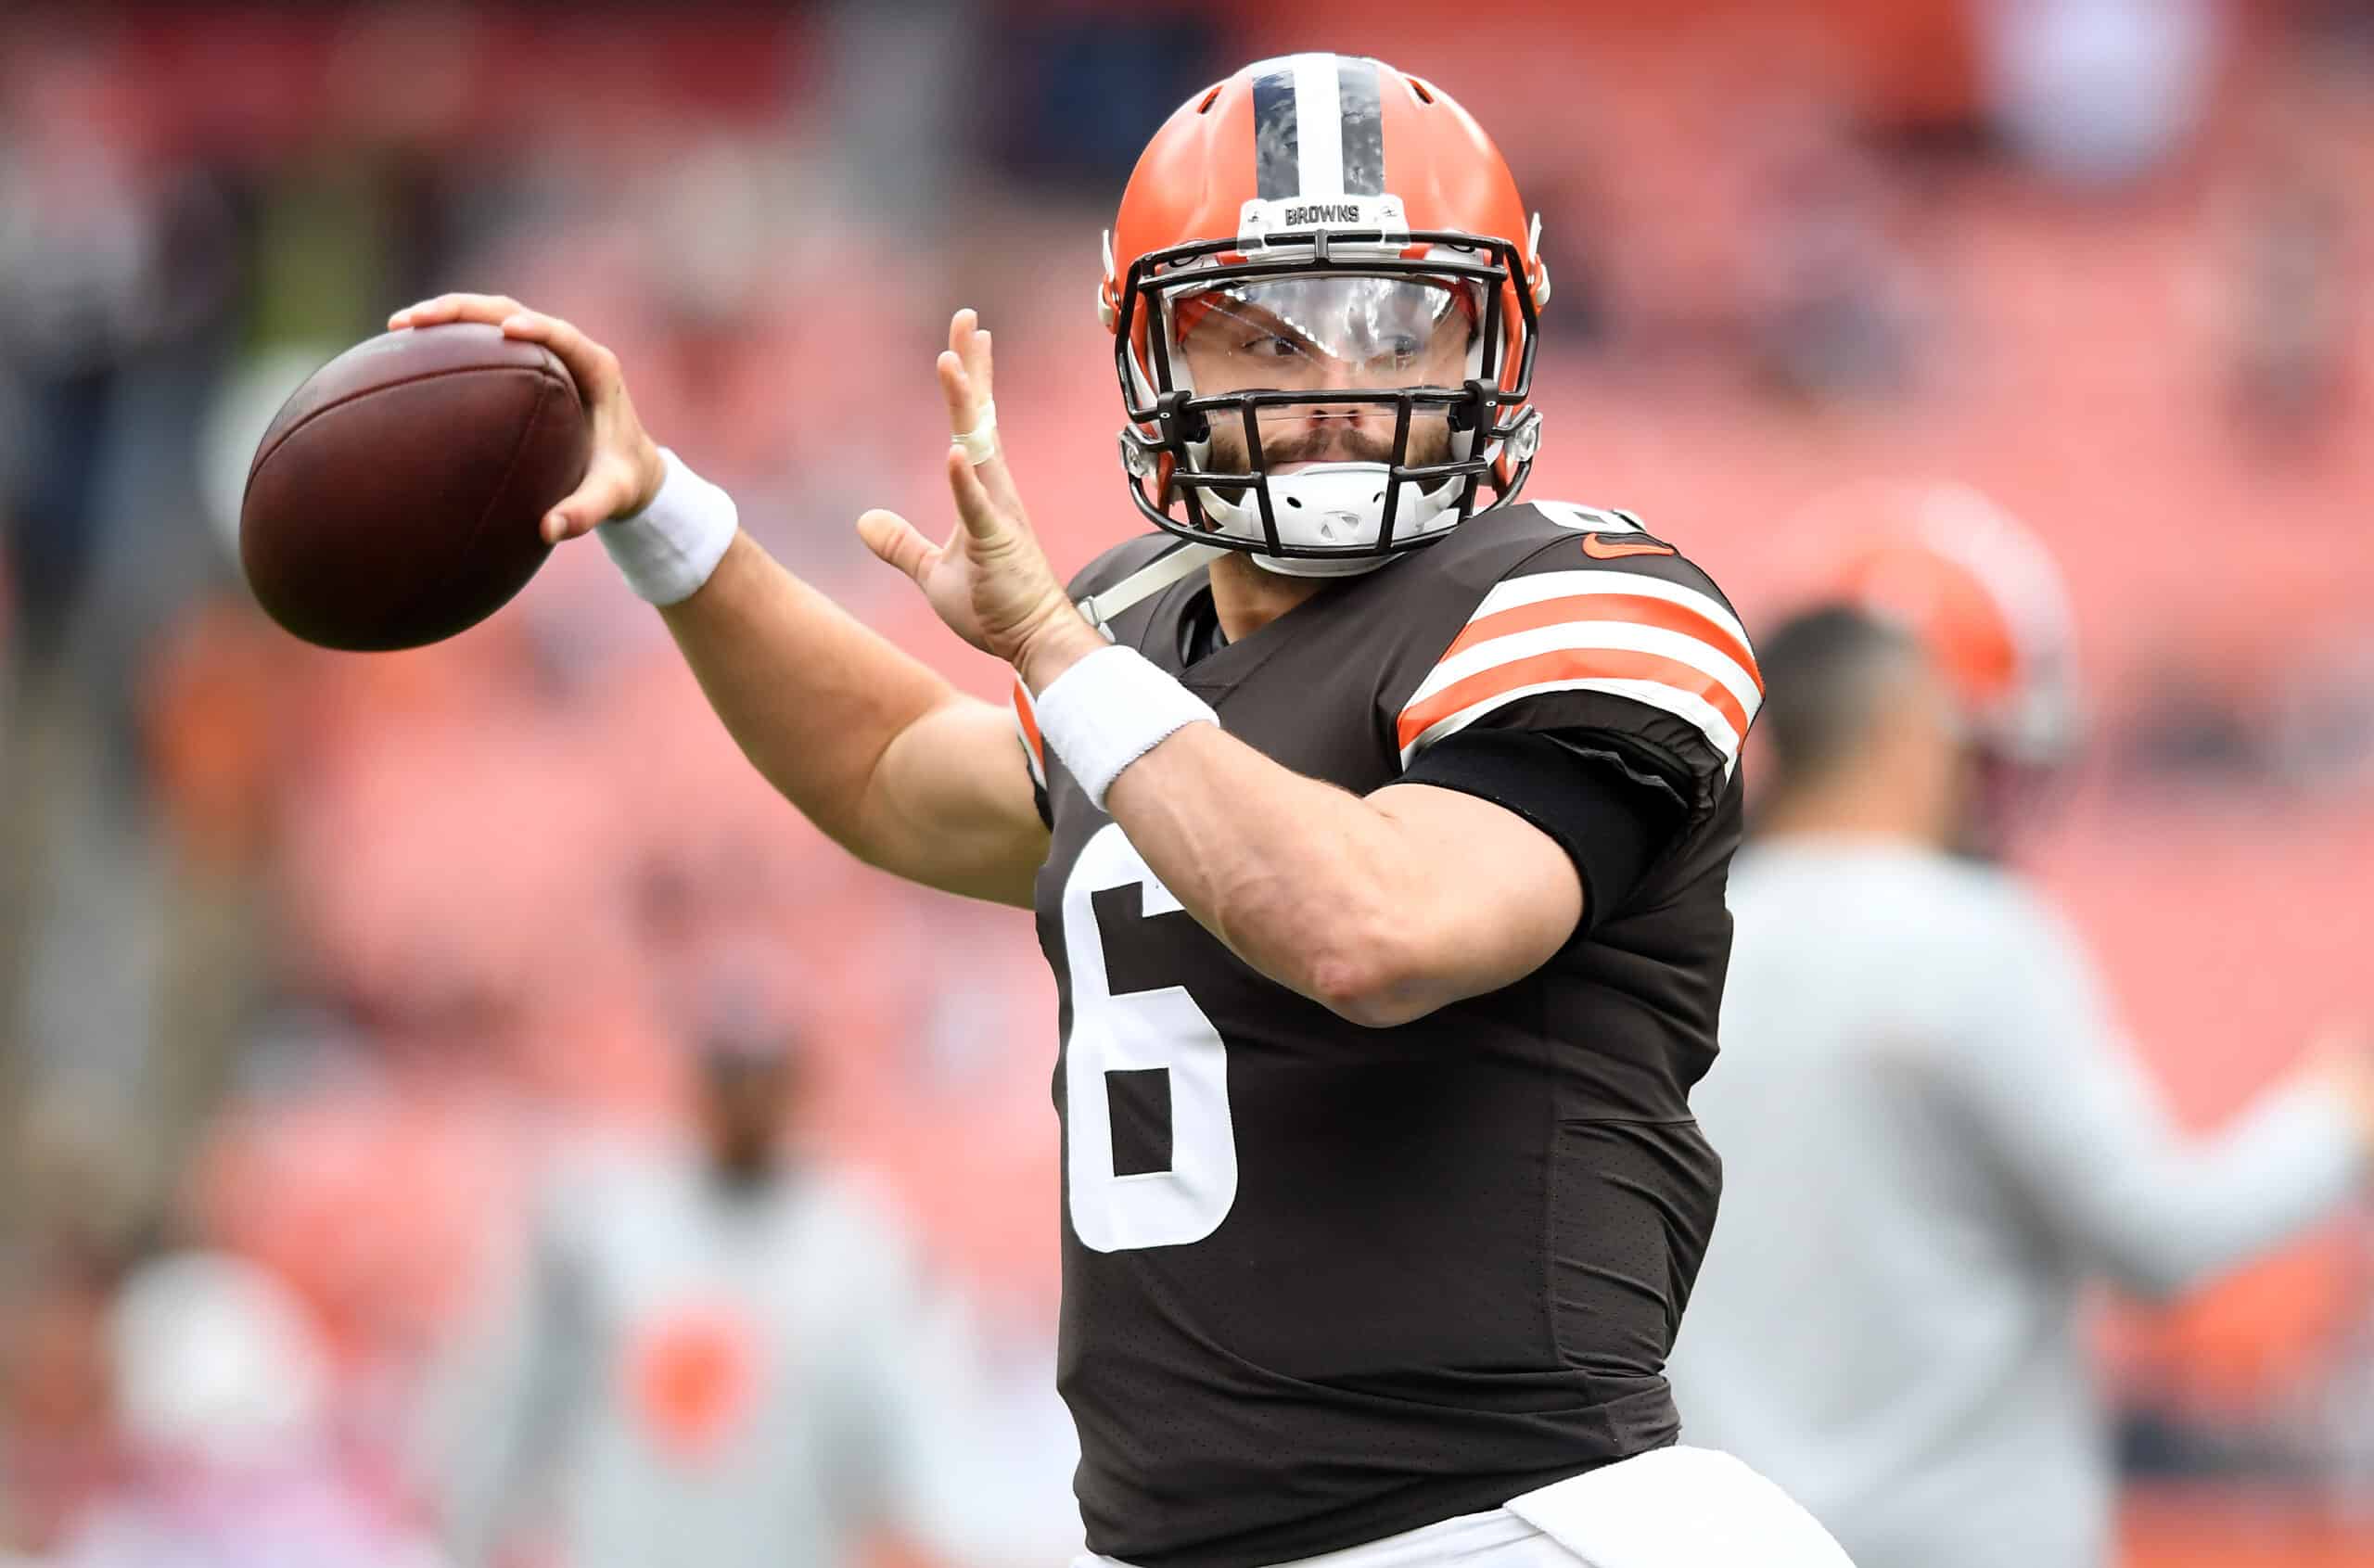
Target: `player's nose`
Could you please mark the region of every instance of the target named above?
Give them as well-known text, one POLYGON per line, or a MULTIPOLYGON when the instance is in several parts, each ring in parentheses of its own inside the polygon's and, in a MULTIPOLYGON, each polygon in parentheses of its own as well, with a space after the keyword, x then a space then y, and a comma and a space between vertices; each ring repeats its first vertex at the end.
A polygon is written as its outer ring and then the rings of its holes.
MULTIPOLYGON (((1334 398, 1321 393, 1320 398, 1300 407, 1306 422, 1313 427, 1378 425, 1389 427, 1394 421, 1395 410, 1389 403, 1364 401, 1347 396, 1334 398)), ((1347 387, 1345 391, 1358 390, 1347 387)))
POLYGON ((1395 426, 1395 411, 1388 405, 1353 402, 1317 404, 1309 412, 1305 424, 1313 440, 1339 446, 1367 445, 1390 435, 1395 426))

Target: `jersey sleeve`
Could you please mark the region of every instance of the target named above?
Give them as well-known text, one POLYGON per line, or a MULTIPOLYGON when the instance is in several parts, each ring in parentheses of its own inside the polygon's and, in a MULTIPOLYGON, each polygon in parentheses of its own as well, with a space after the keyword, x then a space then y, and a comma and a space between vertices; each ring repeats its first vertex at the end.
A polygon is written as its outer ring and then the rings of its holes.
POLYGON ((1746 631, 1710 578, 1626 515, 1567 507, 1569 520, 1545 505, 1533 508, 1553 536, 1494 576, 1468 603, 1448 643, 1393 701, 1393 739, 1405 770, 1445 738, 1478 729, 1546 732, 1605 752, 1611 762, 1678 793, 1694 819, 1714 809, 1724 795, 1762 696, 1762 682, 1746 631))
POLYGON ((1474 727, 1428 748, 1404 771, 1403 780, 1468 793, 1517 814, 1555 841, 1573 862, 1585 889, 1585 924, 1591 926, 1627 900, 1643 873, 1673 834, 1681 814, 1670 789, 1649 787, 1608 766, 1604 751, 1562 734, 1474 727))

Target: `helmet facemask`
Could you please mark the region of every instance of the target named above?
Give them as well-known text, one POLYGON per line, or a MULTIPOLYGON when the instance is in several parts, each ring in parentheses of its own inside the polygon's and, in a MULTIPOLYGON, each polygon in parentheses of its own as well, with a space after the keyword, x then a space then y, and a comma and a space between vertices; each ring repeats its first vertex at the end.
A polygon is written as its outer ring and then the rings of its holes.
POLYGON ((1533 290, 1509 282, 1523 272, 1515 245, 1468 235, 1322 231, 1183 246, 1139 258, 1117 290, 1117 356, 1130 421, 1120 439, 1136 505, 1156 525, 1198 542, 1247 551, 1270 569, 1304 576, 1368 571, 1394 554, 1429 542, 1476 511, 1487 484, 1496 504, 1514 497, 1538 443, 1538 414, 1526 406, 1535 338, 1533 290), (1506 319, 1509 300, 1523 312, 1521 324, 1506 319))

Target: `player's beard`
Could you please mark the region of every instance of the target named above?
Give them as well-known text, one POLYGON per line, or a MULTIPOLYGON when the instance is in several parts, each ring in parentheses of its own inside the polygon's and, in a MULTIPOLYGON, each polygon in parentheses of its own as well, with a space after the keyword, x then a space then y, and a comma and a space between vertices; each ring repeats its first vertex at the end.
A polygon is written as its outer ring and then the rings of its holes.
MULTIPOLYGON (((1270 472, 1293 464, 1359 462, 1390 465, 1395 457, 1391 421, 1357 423, 1340 419, 1309 421, 1297 413, 1291 427, 1278 428, 1285 420, 1264 423, 1262 453, 1270 472)), ((1425 466, 1449 462, 1451 455, 1449 419, 1438 413, 1413 416, 1404 465, 1425 466)), ((1241 422, 1221 416, 1212 421, 1211 472, 1247 474, 1251 469, 1241 422)))

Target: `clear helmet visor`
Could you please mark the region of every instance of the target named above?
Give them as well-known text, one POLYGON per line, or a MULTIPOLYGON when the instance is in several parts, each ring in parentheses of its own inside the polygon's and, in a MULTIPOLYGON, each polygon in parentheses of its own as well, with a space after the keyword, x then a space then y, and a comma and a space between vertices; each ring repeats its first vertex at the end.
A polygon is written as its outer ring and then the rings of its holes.
POLYGON ((1198 396, 1245 390, 1385 390, 1412 387, 1458 387, 1473 374, 1483 316, 1481 285, 1407 277, 1326 274, 1244 283, 1174 295, 1168 312, 1176 384, 1191 387, 1198 396))
POLYGON ((1208 435, 1189 444, 1194 469, 1206 476, 1254 474, 1257 432, 1260 479, 1251 487, 1186 481, 1211 532, 1271 547, 1256 557, 1283 571, 1361 570, 1372 567, 1385 538, 1405 542, 1455 524, 1464 477, 1411 475, 1471 458, 1475 433, 1453 428, 1451 412, 1470 378, 1487 375, 1483 284, 1425 277, 1330 273, 1241 282, 1174 292, 1165 306, 1171 388, 1188 391, 1208 411, 1208 435), (1406 423, 1396 393, 1427 391, 1409 406, 1406 423), (1253 395, 1232 408, 1210 406, 1244 393, 1253 395))

